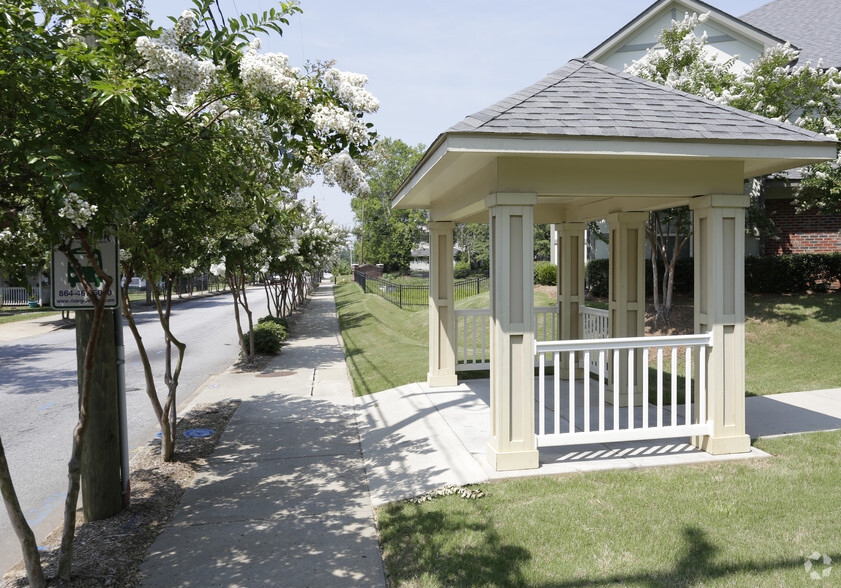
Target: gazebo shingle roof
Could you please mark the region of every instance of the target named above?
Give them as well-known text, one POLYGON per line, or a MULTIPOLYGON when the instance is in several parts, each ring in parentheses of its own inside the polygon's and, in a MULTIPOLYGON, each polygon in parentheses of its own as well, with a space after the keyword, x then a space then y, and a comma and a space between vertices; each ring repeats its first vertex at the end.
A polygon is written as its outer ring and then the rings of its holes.
POLYGON ((447 133, 531 134, 541 135, 611 138, 634 138, 678 140, 752 141, 802 141, 806 139, 827 139, 823 136, 790 124, 775 121, 722 105, 633 76, 585 59, 575 59, 532 85, 466 118, 449 129, 447 133))

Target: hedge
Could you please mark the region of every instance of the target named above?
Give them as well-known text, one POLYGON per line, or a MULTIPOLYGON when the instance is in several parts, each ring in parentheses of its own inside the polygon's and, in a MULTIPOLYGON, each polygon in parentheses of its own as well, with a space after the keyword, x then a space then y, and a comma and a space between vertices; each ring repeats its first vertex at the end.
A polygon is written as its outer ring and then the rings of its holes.
MULTIPOLYGON (((841 282, 841 253, 830 253, 826 254, 799 254, 776 256, 745 256, 745 291, 751 293, 786 293, 810 291, 826 291, 836 283, 841 282)), ((596 297, 607 297, 609 285, 609 259, 595 259, 586 264, 586 281, 590 294, 596 297)), ((678 259, 675 271, 675 285, 673 290, 677 293, 692 294, 694 290, 694 262, 692 258, 678 259)), ((646 260, 646 295, 652 295, 652 284, 650 260, 646 260)))
POLYGON ((540 285, 553 286, 557 286, 557 266, 549 262, 543 261, 534 262, 534 283, 540 285))
POLYGON ((782 293, 801 292, 806 290, 827 291, 832 284, 841 280, 841 253, 829 253, 827 254, 795 254, 776 256, 750 256, 745 258, 745 290, 752 293, 782 293))

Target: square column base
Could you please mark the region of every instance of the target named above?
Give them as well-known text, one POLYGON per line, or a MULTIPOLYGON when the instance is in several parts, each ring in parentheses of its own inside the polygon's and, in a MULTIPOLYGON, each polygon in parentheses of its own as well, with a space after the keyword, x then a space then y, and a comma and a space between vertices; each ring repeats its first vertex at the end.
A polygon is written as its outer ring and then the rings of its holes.
POLYGON ((457 375, 435 375, 428 373, 427 382, 430 387, 453 387, 458 386, 458 380, 457 375))
POLYGON ((523 451, 499 452, 492 444, 488 444, 486 458, 490 466, 497 471, 506 471, 530 469, 535 469, 539 468, 539 454, 538 449, 523 451))
POLYGON ((751 451, 751 438, 747 435, 738 435, 734 436, 721 437, 701 436, 693 436, 691 439, 691 444, 708 453, 715 455, 722 455, 742 453, 747 453, 751 451))

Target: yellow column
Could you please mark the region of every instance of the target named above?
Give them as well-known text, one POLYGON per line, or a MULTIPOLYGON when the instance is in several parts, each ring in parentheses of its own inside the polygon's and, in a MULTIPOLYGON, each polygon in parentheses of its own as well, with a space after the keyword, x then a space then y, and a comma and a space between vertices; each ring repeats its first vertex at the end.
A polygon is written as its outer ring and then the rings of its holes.
MULTIPOLYGON (((649 214, 640 212, 610 214, 606 219, 609 225, 609 338, 644 337, 645 301, 644 245, 645 241, 644 225, 649 214)), ((628 370, 626 355, 622 352, 618 366, 610 364, 613 385, 619 388, 622 406, 627 404, 628 370)), ((640 402, 642 393, 642 378, 647 376, 642 361, 641 353, 635 356, 634 375, 635 404, 640 402)))
POLYGON ((454 303, 453 260, 453 233, 455 222, 429 222, 430 264, 429 283, 429 369, 427 381, 430 386, 436 387, 457 386, 456 363, 457 336, 454 303))
MULTIPOLYGON (((558 340, 574 340, 583 338, 583 322, 578 306, 584 303, 584 255, 586 223, 564 223, 553 226, 557 233, 556 247, 558 296, 558 309, 559 313, 558 340)), ((562 377, 568 377, 568 354, 562 354, 562 377)))
POLYGON ((694 256, 695 288, 694 293, 695 333, 713 332, 713 346, 707 356, 708 386, 706 415, 713 423, 714 432, 711 436, 693 437, 692 444, 712 454, 744 453, 750 451, 750 438, 745 433, 745 334, 744 287, 744 229, 745 209, 749 204, 749 195, 710 195, 693 199, 690 206, 694 213, 694 228, 695 250, 694 256))
POLYGON ((490 465, 498 471, 539 468, 539 457, 535 442, 534 395, 533 208, 537 201, 536 194, 510 193, 496 193, 486 198, 486 205, 490 210, 491 258, 491 394, 492 438, 488 447, 487 457, 490 465))

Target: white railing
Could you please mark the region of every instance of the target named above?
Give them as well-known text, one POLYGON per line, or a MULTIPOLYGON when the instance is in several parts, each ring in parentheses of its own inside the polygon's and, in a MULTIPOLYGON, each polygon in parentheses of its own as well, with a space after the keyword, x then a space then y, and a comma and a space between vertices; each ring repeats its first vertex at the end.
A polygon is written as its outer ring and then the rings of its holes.
POLYGON ((603 309, 588 307, 583 304, 579 306, 579 312, 582 316, 583 330, 582 334, 584 339, 606 339, 609 335, 608 324, 609 326, 609 310, 603 309))
POLYGON ((706 363, 707 349, 713 345, 712 334, 700 335, 535 342, 535 355, 539 362, 537 445, 544 446, 629 441, 711 434, 712 426, 706 413, 707 380, 706 363), (621 390, 624 384, 616 382, 615 370, 609 388, 605 372, 608 354, 612 354, 612 366, 619 366, 621 360, 627 371, 627 390, 621 390), (596 358, 598 379, 592 381, 588 373, 576 382, 576 360, 579 356, 587 366, 592 356, 596 358), (649 404, 649 360, 652 347, 656 352, 655 402, 649 404), (664 371, 664 349, 670 349, 670 380, 668 405, 665 400, 664 371), (553 386, 547 400, 545 358, 551 353, 553 366, 553 386), (643 372, 641 395, 634 395, 636 359, 640 355, 643 372), (680 358, 679 348, 684 348, 682 358, 684 370, 683 403, 678 403, 680 358), (562 395, 562 365, 567 367, 566 391, 562 395), (567 422, 562 424, 562 414, 567 422))
MULTIPOLYGON (((603 309, 588 307, 583 304, 579 306, 579 312, 582 317, 582 334, 584 339, 607 339, 609 336, 609 310, 603 309)), ((591 373, 595 374, 599 373, 598 357, 591 357, 589 364, 589 369, 591 373)), ((609 363, 603 367, 603 377, 608 377, 610 372, 609 363)), ((582 362, 579 367, 584 367, 582 362)))
POLYGON ((0 295, 2 298, 2 306, 12 306, 27 305, 29 300, 29 296, 25 287, 4 287, 0 289, 0 295))
MULTIPOLYGON (((478 370, 490 369, 490 309, 456 309, 457 351, 458 360, 455 371, 478 370)), ((550 341, 556 339, 558 335, 558 310, 556 306, 534 307, 535 340, 550 341)))

